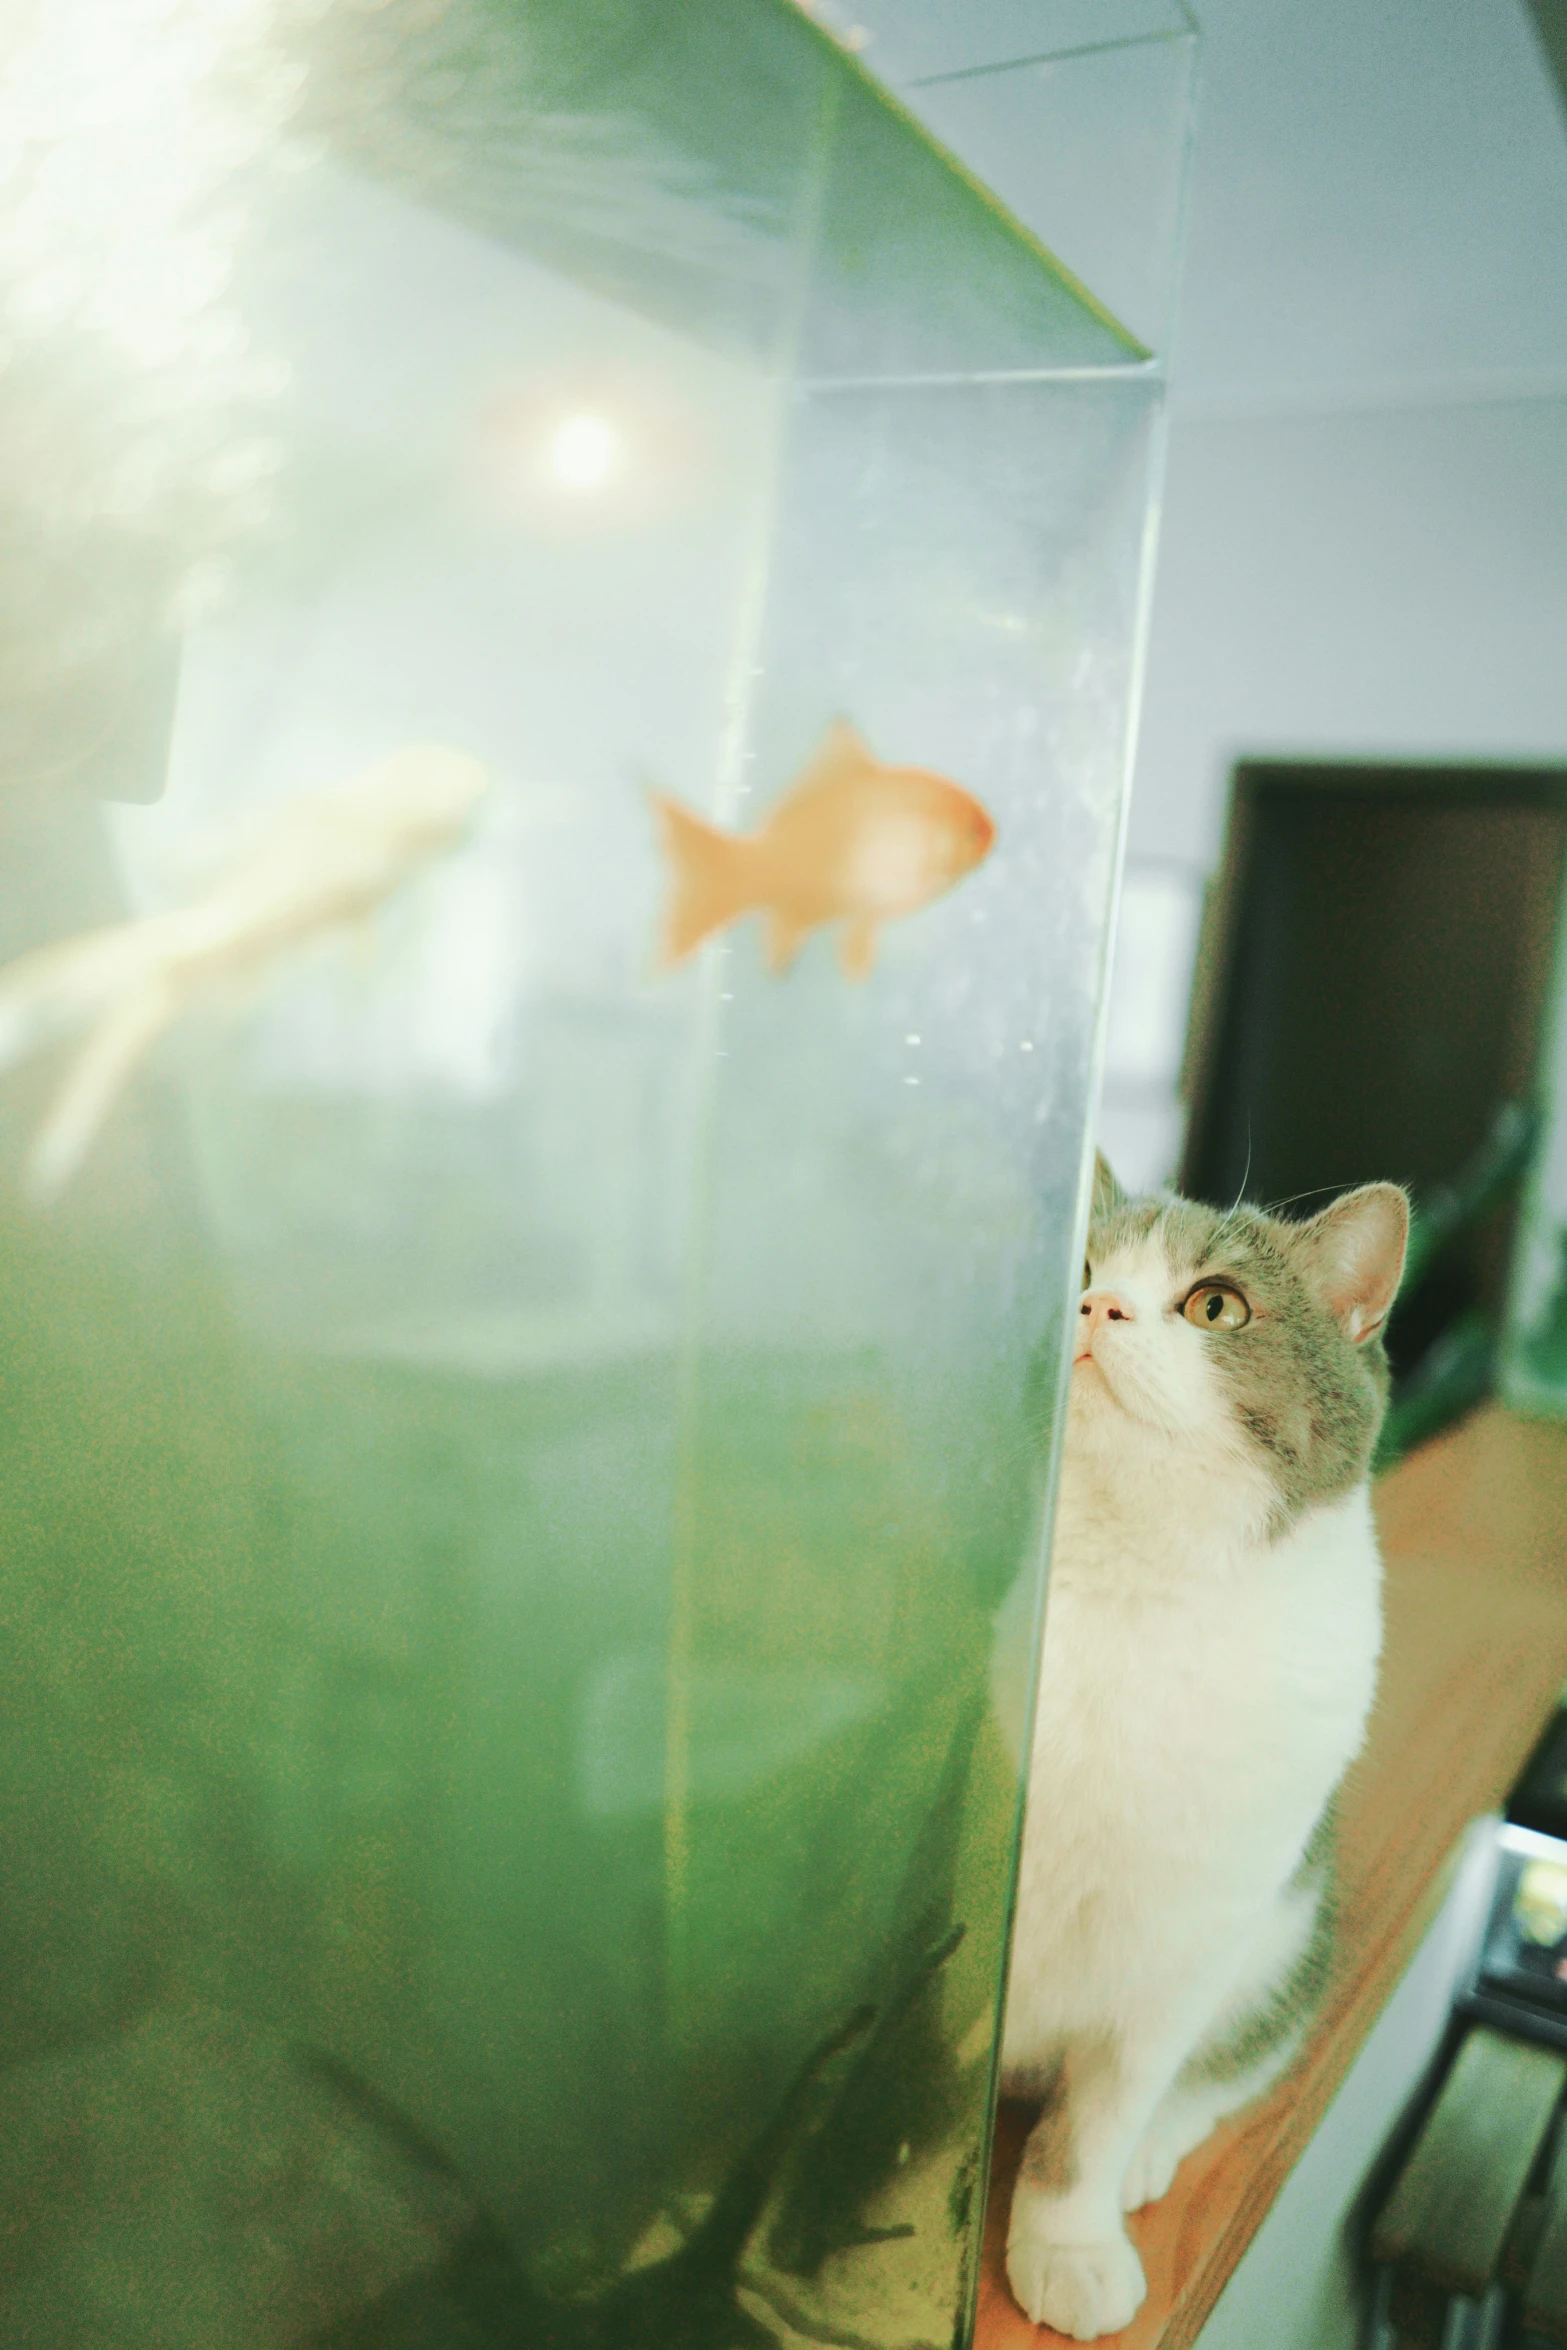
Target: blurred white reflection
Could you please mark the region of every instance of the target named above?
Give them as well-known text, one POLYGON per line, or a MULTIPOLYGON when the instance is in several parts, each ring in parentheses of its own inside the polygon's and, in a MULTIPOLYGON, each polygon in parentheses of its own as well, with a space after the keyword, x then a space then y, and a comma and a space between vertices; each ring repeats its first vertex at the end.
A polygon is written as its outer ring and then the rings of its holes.
POLYGON ((1109 999, 1106 1056, 1106 1083, 1173 1088, 1178 1076, 1186 1032, 1187 1004, 1201 905, 1201 877, 1189 868, 1128 865, 1122 890, 1109 999))
POLYGON ((1104 1085, 1099 1126, 1100 1143, 1122 1183, 1136 1191, 1153 1188, 1171 1179, 1180 1150, 1183 1116, 1178 1091, 1202 902, 1202 877, 1194 868, 1152 863, 1129 863, 1123 881, 1108 1000, 1104 1085))
POLYGON ((622 455, 622 438, 612 423, 604 416, 588 412, 570 416, 560 423, 552 437, 548 460, 554 477, 563 487, 575 491, 590 491, 602 487, 617 469, 622 455))
POLYGON ((292 110, 300 80, 272 44, 278 0, 50 0, 31 11, 27 37, 8 43, 0 69, 0 330, 13 355, 82 336, 109 364, 72 375, 78 436, 90 409, 105 433, 89 486, 54 474, 73 463, 57 434, 46 449, 0 445, 0 469, 13 489, 52 502, 58 519, 81 522, 80 505, 111 521, 144 517, 179 486, 221 502, 240 525, 258 517, 278 452, 267 444, 222 445, 193 430, 198 415, 276 393, 282 371, 253 352, 238 312, 221 306, 246 224, 235 187, 292 110))

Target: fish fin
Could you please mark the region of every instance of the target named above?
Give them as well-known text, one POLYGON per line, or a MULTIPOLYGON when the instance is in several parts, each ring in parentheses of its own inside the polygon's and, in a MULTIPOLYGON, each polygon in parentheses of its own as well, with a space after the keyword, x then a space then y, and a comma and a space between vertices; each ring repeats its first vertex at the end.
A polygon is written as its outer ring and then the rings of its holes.
POLYGON ((817 748, 810 758, 799 779, 800 784, 820 786, 861 774, 879 764, 863 737, 848 718, 840 714, 831 720, 817 748))
POLYGON ((660 950, 660 965, 667 969, 685 960, 708 937, 750 909, 756 902, 750 843, 722 831, 664 793, 654 792, 650 796, 662 850, 670 872, 671 888, 665 910, 660 950))
POLYGON ((766 959, 769 970, 775 975, 781 975, 789 969, 796 957, 810 926, 775 908, 769 911, 766 926, 766 959))
POLYGON ((839 961, 845 976, 855 982, 866 980, 874 966, 877 949, 878 925, 874 920, 862 917, 848 922, 841 933, 839 943, 839 961))
POLYGON ((134 1068, 175 1016, 177 1001, 174 989, 162 973, 155 973, 139 989, 111 1006, 90 1033, 52 1103, 29 1156, 26 1179, 31 1197, 43 1203, 55 1198, 76 1173, 134 1068))

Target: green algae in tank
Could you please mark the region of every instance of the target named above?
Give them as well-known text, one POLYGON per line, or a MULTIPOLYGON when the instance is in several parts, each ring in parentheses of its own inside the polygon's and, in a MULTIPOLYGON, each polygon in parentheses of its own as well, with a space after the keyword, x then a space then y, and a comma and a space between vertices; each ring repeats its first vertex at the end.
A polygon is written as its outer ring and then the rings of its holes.
POLYGON ((988 1704, 995 1608, 1020 1573, 1035 1590, 1146 574, 1161 382, 1144 346, 792 8, 466 3, 128 11, 107 43, 91 0, 71 0, 16 47, 2 99, 32 126, 4 195, 13 364, 0 376, 0 469, 12 594, 0 660, 0 1319, 5 1363, 0 1670, 0 2340, 186 2350, 503 2345, 943 2344, 967 2333, 1019 1790, 988 1704), (678 968, 659 956, 672 886, 651 795, 751 843, 847 719, 877 772, 932 771, 984 814, 960 859, 897 810, 898 886, 842 848, 839 907, 776 969, 763 891, 678 968))

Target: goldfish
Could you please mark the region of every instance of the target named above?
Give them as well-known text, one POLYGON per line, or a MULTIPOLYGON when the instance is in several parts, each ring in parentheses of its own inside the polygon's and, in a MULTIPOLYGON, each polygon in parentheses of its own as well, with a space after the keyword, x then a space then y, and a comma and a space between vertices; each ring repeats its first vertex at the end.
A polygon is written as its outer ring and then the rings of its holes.
POLYGON ((673 882, 664 920, 660 959, 667 969, 687 959, 704 940, 752 911, 765 915, 767 963, 776 974, 788 968, 811 929, 840 921, 839 960, 847 978, 863 981, 874 966, 880 927, 930 904, 981 863, 995 842, 995 825, 985 808, 959 784, 933 772, 881 763, 847 718, 838 718, 790 789, 751 836, 725 831, 661 792, 650 797, 673 882))
POLYGON ((398 750, 336 786, 299 798, 282 809, 263 838, 189 905, 78 936, 28 953, 0 971, 0 1071, 64 1032, 85 1027, 88 1034, 48 1111, 28 1161, 28 1185, 35 1198, 51 1198, 72 1178, 136 1065, 193 1000, 213 989, 258 979, 285 952, 373 914, 423 865, 458 844, 489 782, 489 770, 466 754, 435 744, 398 750))

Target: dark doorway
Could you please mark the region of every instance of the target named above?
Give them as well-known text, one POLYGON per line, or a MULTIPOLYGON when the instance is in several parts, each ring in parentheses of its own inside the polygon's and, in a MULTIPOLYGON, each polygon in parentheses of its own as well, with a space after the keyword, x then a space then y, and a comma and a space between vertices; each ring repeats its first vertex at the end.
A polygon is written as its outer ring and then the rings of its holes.
POLYGON ((1350 1184, 1389 1176, 1410 1186, 1418 1207, 1448 1213, 1452 1228, 1401 1303, 1389 1341, 1396 1374, 1408 1377, 1454 1324, 1500 1323, 1518 1184, 1485 1180, 1508 1134, 1523 1135, 1535 1098, 1549 1002, 1567 837, 1567 773, 1557 770, 1257 764, 1235 769, 1225 860, 1208 909, 1186 1066, 1190 1117, 1180 1185, 1195 1198, 1284 1203, 1304 1215, 1350 1184), (1450 1213, 1467 1180, 1475 1212, 1450 1213))

